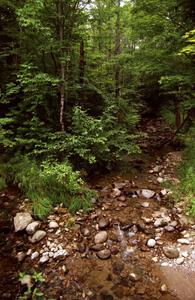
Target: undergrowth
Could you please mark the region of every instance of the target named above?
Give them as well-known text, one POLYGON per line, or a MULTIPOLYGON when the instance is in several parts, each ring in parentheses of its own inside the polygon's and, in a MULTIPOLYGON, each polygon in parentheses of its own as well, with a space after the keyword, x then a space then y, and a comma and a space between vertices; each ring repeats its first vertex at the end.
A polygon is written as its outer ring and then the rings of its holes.
POLYGON ((34 215, 42 219, 48 215, 54 205, 62 203, 66 207, 73 213, 80 209, 86 210, 90 208, 91 197, 97 196, 96 195, 95 191, 91 190, 85 186, 83 180, 82 180, 78 171, 74 171, 72 167, 68 161, 59 162, 54 160, 46 160, 39 164, 35 160, 31 159, 27 156, 17 156, 5 164, 2 164, 0 173, 8 181, 12 181, 17 184, 28 198, 32 201, 32 208, 34 215))

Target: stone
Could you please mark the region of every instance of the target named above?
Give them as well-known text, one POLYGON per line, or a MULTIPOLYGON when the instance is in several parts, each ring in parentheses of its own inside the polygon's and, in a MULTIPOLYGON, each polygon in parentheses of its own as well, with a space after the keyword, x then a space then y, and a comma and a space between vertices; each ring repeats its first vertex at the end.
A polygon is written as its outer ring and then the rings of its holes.
POLYGON ((150 248, 154 248, 156 244, 156 241, 153 239, 149 239, 147 242, 147 246, 150 248))
POLYGON ((104 229, 109 226, 109 220, 108 220, 104 218, 100 219, 98 224, 99 228, 100 229, 104 229))
POLYGON ((31 256, 31 260, 33 260, 39 257, 39 253, 40 252, 36 251, 32 253, 31 256))
POLYGON ((185 258, 186 258, 190 255, 189 254, 187 251, 183 251, 182 253, 181 251, 181 255, 185 258))
POLYGON ((155 192, 151 190, 147 189, 142 189, 141 194, 142 192, 142 196, 148 199, 152 198, 155 194, 155 192))
POLYGON ((129 274, 129 279, 136 282, 140 280, 141 278, 142 277, 138 274, 133 272, 129 274))
POLYGON ((111 251, 108 249, 103 249, 105 250, 98 251, 97 254, 98 258, 103 259, 103 260, 106 259, 110 258, 111 254, 111 251))
POLYGON ((172 246, 164 246, 163 248, 163 252, 165 255, 167 257, 171 259, 178 258, 179 256, 179 251, 176 247, 172 246))
POLYGON ((100 232, 96 234, 94 240, 95 240, 95 244, 100 244, 106 242, 108 238, 108 235, 106 231, 100 231, 100 232))
POLYGON ((172 226, 170 225, 166 226, 163 228, 168 232, 172 232, 176 229, 172 226))
POLYGON ((168 190, 164 189, 160 191, 160 193, 162 196, 166 196, 167 192, 167 191, 168 190))
POLYGON ((33 220, 31 215, 29 214, 31 213, 20 212, 22 213, 17 213, 15 217, 14 218, 14 222, 15 232, 17 232, 25 229, 32 221, 33 220))
POLYGON ((61 268, 65 275, 66 274, 69 272, 69 271, 66 265, 63 265, 62 268, 61 268))
POLYGON ((18 252, 17 254, 17 258, 19 262, 22 262, 24 259, 26 255, 24 252, 18 252))
POLYGON ((52 229, 57 229, 59 226, 57 222, 55 221, 50 221, 49 224, 49 228, 52 229))
POLYGON ((167 284, 162 284, 161 289, 160 287, 160 291, 163 293, 166 293, 168 290, 167 286, 165 285, 167 284))
POLYGON ((95 244, 97 245, 92 245, 90 248, 90 249, 95 251, 99 251, 104 249, 104 245, 102 244, 95 244))
POLYGON ((158 177, 157 180, 158 183, 160 183, 164 182, 164 179, 162 177, 158 177))
POLYGON ((38 229, 40 228, 40 222, 36 221, 35 221, 31 223, 26 227, 26 231, 29 235, 33 235, 37 230, 38 229))
POLYGON ((35 243, 40 241, 46 236, 46 232, 42 230, 38 230, 38 232, 37 230, 31 238, 29 238, 29 239, 31 243, 35 243))
POLYGON ((125 196, 121 196, 117 199, 122 202, 126 201, 126 197, 125 196))
POLYGON ((150 206, 149 202, 143 202, 141 205, 142 207, 147 208, 150 206))
POLYGON ((177 239, 177 242, 181 244, 189 245, 190 243, 190 241, 189 240, 184 238, 179 238, 181 239, 177 239))
POLYGON ((155 173, 158 173, 160 170, 160 166, 156 165, 158 166, 156 166, 151 170, 155 173))
POLYGON ((177 258, 176 263, 179 265, 183 264, 184 260, 184 257, 179 257, 181 258, 177 258))
POLYGON ((49 256, 47 255, 42 255, 42 256, 39 261, 40 264, 44 264, 45 263, 49 260, 49 256))
POLYGON ((86 237, 90 236, 90 230, 87 228, 85 228, 81 230, 82 234, 86 237))
POLYGON ((63 249, 64 250, 59 250, 55 253, 54 254, 53 258, 57 260, 59 260, 63 259, 68 256, 68 252, 67 251, 63 249))
POLYGON ((121 195, 121 191, 117 188, 114 188, 112 192, 112 195, 115 199, 115 197, 119 197, 121 195))

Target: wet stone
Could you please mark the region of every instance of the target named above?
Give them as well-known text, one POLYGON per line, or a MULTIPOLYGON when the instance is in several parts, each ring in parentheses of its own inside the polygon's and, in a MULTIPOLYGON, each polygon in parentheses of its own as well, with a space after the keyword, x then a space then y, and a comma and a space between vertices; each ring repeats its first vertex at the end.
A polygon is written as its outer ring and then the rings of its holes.
POLYGON ((103 249, 105 250, 98 251, 97 254, 98 258, 103 259, 103 260, 106 259, 110 258, 111 254, 111 251, 107 249, 103 249))

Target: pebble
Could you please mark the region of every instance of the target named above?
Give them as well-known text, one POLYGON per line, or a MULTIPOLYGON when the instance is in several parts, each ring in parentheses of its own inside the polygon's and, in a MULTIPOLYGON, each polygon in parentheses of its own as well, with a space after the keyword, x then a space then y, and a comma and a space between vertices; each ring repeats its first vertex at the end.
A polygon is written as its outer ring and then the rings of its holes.
POLYGON ((161 183, 165 180, 161 177, 158 177, 157 180, 158 183, 161 183))
POLYGON ((155 194, 155 192, 151 190, 147 189, 142 189, 141 194, 142 192, 142 196, 148 199, 152 198, 155 194))
POLYGON ((190 243, 190 241, 189 240, 184 238, 179 238, 181 239, 177 239, 177 242, 181 244, 189 245, 190 243))
POLYGON ((53 258, 56 259, 60 260, 66 258, 64 257, 68 256, 68 252, 65 250, 58 250, 55 254, 54 252, 53 258))
POLYGON ((156 243, 155 239, 149 239, 147 242, 147 246, 150 248, 154 248, 156 244, 156 243))
POLYGON ((115 197, 119 197, 121 195, 121 191, 117 188, 114 188, 112 192, 112 196, 115 197))
POLYGON ((141 205, 142 207, 147 208, 150 206, 149 202, 143 202, 141 205))
POLYGON ((129 274, 129 279, 136 282, 137 280, 138 282, 141 278, 142 277, 138 274, 133 272, 129 274))
POLYGON ((90 236, 90 230, 87 228, 85 228, 81 230, 82 234, 86 237, 90 236))
POLYGON ((40 228, 40 222, 36 221, 35 221, 31 223, 26 227, 26 231, 29 235, 33 235, 37 230, 38 229, 40 228))
POLYGON ((101 250, 97 252, 97 256, 101 259, 106 259, 110 258, 111 254, 111 251, 108 249, 103 249, 105 250, 101 250))
POLYGON ((179 265, 183 264, 184 260, 184 257, 179 257, 181 258, 177 258, 176 263, 179 265))
POLYGON ((49 256, 45 255, 44 255, 40 258, 39 262, 40 264, 44 264, 45 263, 49 260, 49 256))
POLYGON ((100 229, 104 229, 109 226, 109 220, 108 220, 104 218, 100 219, 98 224, 99 228, 100 229))
POLYGON ((46 236, 46 232, 42 230, 37 230, 39 231, 36 231, 32 237, 33 238, 29 238, 29 240, 32 242, 30 243, 35 243, 40 241, 41 240, 46 236))
POLYGON ((39 252, 35 251, 37 252, 33 252, 31 255, 31 259, 33 260, 37 258, 38 258, 39 254, 39 252))
POLYGON ((161 190, 160 192, 162 196, 166 196, 167 192, 167 190, 165 189, 161 190))
POLYGON ((160 290, 162 293, 166 293, 168 290, 167 286, 165 285, 167 284, 163 284, 160 289, 160 290))
POLYGON ((19 262, 22 262, 24 259, 26 255, 24 252, 18 252, 17 254, 17 258, 19 262))
POLYGON ((49 228, 52 229, 57 229, 59 226, 57 222, 55 221, 50 221, 49 224, 49 228))
POLYGON ((108 235, 106 231, 102 231, 98 233, 95 235, 94 241, 95 239, 95 244, 100 244, 106 242, 108 238, 108 235))
POLYGON ((187 258, 189 255, 187 251, 183 251, 182 253, 181 251, 181 255, 185 258, 187 258))
POLYGON ((165 255, 167 257, 171 259, 178 258, 179 256, 179 251, 176 247, 170 246, 166 246, 164 247, 163 248, 163 252, 165 255))

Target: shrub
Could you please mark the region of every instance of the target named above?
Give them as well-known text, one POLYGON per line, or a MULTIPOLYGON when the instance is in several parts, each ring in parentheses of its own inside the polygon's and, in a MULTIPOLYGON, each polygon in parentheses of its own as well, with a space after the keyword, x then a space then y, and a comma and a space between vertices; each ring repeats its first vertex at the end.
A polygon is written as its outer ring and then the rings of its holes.
POLYGON ((35 161, 26 156, 18 156, 8 162, 6 171, 7 173, 7 178, 13 178, 15 183, 17 183, 28 198, 32 201, 34 214, 40 218, 43 218, 48 215, 54 205, 61 203, 66 207, 67 207, 73 212, 79 209, 87 210, 90 206, 90 200, 95 194, 95 192, 85 187, 83 180, 81 179, 78 171, 74 171, 69 162, 65 161, 60 163, 54 160, 48 160, 41 163, 40 165, 35 161))

